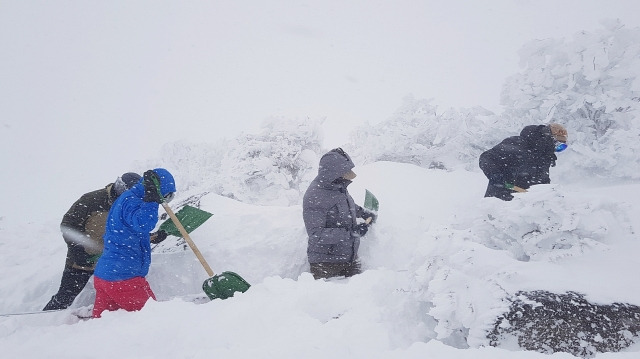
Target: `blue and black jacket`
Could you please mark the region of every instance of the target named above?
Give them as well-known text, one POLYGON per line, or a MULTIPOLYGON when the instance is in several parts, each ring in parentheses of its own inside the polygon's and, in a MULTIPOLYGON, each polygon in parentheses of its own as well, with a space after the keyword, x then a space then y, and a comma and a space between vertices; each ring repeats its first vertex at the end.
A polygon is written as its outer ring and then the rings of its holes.
MULTIPOLYGON (((104 237, 104 251, 97 264, 94 274, 98 278, 109 281, 120 281, 138 277, 146 277, 151 261, 150 233, 155 227, 158 221, 158 202, 143 202, 144 192, 144 186, 142 180, 125 192, 115 201, 108 214, 104 237)), ((160 180, 160 191, 163 196, 176 191, 174 178, 166 169, 158 168, 154 169, 160 180)))

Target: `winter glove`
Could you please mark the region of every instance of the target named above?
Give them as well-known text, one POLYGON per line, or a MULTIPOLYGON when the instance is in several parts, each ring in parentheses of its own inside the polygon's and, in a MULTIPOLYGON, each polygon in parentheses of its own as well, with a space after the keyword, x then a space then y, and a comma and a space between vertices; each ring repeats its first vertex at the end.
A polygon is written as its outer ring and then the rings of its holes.
POLYGON ((168 235, 166 231, 162 230, 158 230, 157 232, 150 234, 151 238, 150 242, 153 244, 158 244, 165 240, 166 239, 168 235))
POLYGON ((143 201, 148 202, 154 202, 162 204, 164 200, 160 193, 160 191, 158 187, 159 181, 158 175, 152 170, 147 170, 149 171, 144 172, 143 176, 144 194, 143 201))
POLYGON ((367 232, 369 227, 369 225, 365 223, 361 223, 355 226, 353 234, 356 237, 360 237, 364 236, 367 232))
POLYGON ((367 223, 375 223, 377 219, 377 214, 376 214, 373 212, 368 211, 364 211, 362 218, 363 219, 367 222, 370 218, 371 220, 367 223))

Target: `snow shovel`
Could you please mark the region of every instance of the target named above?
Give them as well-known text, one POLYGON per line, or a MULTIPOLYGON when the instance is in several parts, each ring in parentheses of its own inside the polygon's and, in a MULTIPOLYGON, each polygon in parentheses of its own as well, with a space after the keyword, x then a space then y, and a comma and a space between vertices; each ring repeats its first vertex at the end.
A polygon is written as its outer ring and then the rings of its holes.
POLYGON ((379 208, 379 202, 377 198, 370 191, 365 189, 365 194, 364 207, 372 211, 377 212, 379 208))
POLYGON ((162 206, 172 220, 182 236, 188 244, 210 277, 204 281, 202 288, 205 293, 211 300, 216 299, 226 299, 233 296, 235 292, 244 292, 249 289, 250 284, 237 274, 233 272, 226 271, 216 276, 189 235, 174 213, 169 207, 167 203, 163 201, 162 206))
MULTIPOLYGON (((185 205, 178 211, 175 214, 179 221, 187 232, 190 233, 209 219, 213 214, 195 207, 185 205)), ((172 219, 168 219, 160 225, 159 230, 164 230, 169 235, 177 237, 181 237, 181 233, 175 225, 172 219)))

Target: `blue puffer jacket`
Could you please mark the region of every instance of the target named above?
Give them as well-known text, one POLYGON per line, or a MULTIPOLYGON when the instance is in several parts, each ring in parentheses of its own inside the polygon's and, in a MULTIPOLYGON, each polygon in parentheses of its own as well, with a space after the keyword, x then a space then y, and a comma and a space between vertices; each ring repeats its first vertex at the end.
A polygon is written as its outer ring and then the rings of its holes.
POLYGON ((349 156, 332 150, 321 157, 318 175, 312 182, 304 195, 303 204, 303 217, 308 236, 308 259, 310 263, 346 263, 354 261, 357 257, 360 239, 352 234, 357 223, 355 219, 363 216, 365 212, 362 207, 356 205, 346 188, 352 182, 341 178, 355 166, 349 156))
MULTIPOLYGON (((108 214, 104 239, 104 251, 97 264, 94 275, 104 280, 111 281, 118 281, 130 279, 136 277, 145 277, 148 273, 151 260, 150 233, 155 227, 158 221, 158 204, 154 202, 143 202, 144 188, 142 180, 125 192, 115 201, 108 214)), ((154 170, 160 178, 160 189, 163 196, 176 190, 173 176, 166 169, 158 168, 154 170)))

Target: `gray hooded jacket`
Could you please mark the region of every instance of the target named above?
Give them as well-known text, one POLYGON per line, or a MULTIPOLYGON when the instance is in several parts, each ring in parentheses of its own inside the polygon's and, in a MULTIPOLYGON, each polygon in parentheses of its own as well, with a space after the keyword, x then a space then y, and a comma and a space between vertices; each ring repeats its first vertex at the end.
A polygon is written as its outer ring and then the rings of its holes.
POLYGON ((303 217, 306 229, 309 236, 307 254, 310 263, 345 263, 356 260, 360 239, 352 234, 357 223, 356 219, 364 214, 364 209, 355 204, 346 187, 352 182, 341 178, 355 166, 347 154, 341 151, 333 150, 322 156, 319 165, 318 176, 312 181, 304 196, 303 203, 303 217))

